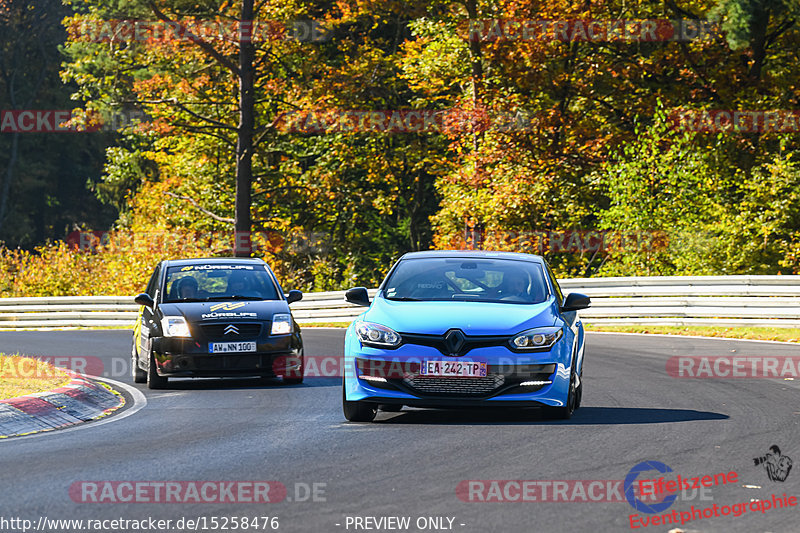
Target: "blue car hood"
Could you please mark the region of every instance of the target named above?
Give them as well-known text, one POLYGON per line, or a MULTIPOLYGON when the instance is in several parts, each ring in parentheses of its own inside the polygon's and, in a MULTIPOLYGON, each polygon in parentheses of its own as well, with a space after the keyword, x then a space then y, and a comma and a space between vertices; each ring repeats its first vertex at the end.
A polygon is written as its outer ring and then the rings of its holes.
POLYGON ((554 325, 556 321, 552 299, 540 304, 487 303, 483 302, 443 301, 422 302, 404 301, 391 301, 377 296, 363 319, 385 325, 400 333, 441 334, 452 328, 458 328, 468 335, 512 335, 529 328, 554 325))

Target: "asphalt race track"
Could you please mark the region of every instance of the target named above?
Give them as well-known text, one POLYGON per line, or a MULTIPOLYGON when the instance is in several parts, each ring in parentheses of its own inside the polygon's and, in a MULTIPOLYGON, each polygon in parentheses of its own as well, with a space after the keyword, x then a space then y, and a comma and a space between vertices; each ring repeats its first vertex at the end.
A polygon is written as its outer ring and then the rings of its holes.
MULTIPOLYGON (((736 471, 738 482, 714 487, 702 497, 697 491, 686 491, 665 513, 769 499, 773 495, 799 496, 800 480, 800 379, 680 379, 668 376, 664 365, 674 355, 798 356, 798 347, 780 344, 685 338, 588 334, 583 405, 570 422, 545 420, 534 410, 518 412, 405 410, 399 413, 380 413, 375 424, 346 423, 341 412, 339 378, 308 378, 303 386, 261 385, 255 380, 182 380, 166 391, 151 391, 138 384, 148 402, 142 410, 116 422, 86 425, 80 429, 0 441, 0 477, 3 489, 0 505, 0 531, 22 531, 1 519, 50 519, 194 519, 205 517, 206 522, 191 530, 221 531, 224 517, 278 517, 278 531, 458 531, 462 532, 631 531, 629 515, 637 513, 627 501, 473 502, 461 500, 456 488, 465 480, 622 480, 640 461, 660 461, 685 478, 736 471), (277 481, 287 488, 286 498, 273 503, 82 503, 82 481, 238 481, 277 481), (784 482, 770 481, 763 466, 755 466, 753 458, 764 455, 775 444, 796 464, 784 482), (396 517, 410 517, 409 529, 376 528, 376 521, 356 521, 356 517, 396 517), (426 518, 446 517, 441 524, 426 518)), ((101 358, 106 368, 127 368, 131 334, 126 331, 0 332, 0 352, 101 358)), ((800 532, 800 506, 695 520, 682 526, 687 531, 800 532)), ((307 355, 341 355, 343 330, 304 329, 307 355)), ((675 525, 651 525, 638 531, 669 532, 675 525)), ((110 377, 134 386, 128 374, 110 377)), ((246 531, 272 531, 261 522, 246 531)), ((45 531, 73 531, 77 528, 50 528, 45 531)), ((507 497, 520 497, 515 489, 507 497)), ((160 531, 180 531, 174 526, 160 531)))

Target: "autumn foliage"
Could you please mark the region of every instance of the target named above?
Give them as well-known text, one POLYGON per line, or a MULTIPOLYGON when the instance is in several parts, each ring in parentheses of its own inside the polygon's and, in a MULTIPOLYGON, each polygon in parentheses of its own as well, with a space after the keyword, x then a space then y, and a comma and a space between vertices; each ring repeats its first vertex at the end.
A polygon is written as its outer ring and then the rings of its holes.
MULTIPOLYGON (((403 2, 364 0, 262 2, 255 18, 263 27, 284 29, 256 42, 257 143, 253 161, 253 229, 263 240, 255 254, 268 259, 290 289, 321 290, 376 284, 401 253, 421 249, 474 247, 543 253, 561 276, 781 273, 800 272, 800 136, 793 130, 680 129, 675 113, 721 116, 718 111, 782 111, 787 118, 800 107, 799 7, 791 0, 692 0, 662 3, 534 1, 403 2), (652 39, 612 36, 617 21, 629 21, 641 36, 652 20, 652 39), (300 21, 314 21, 318 39, 294 38, 285 28, 297 28, 300 21), (507 32, 527 26, 540 28, 525 39, 507 32), (413 117, 432 117, 428 128, 414 126, 413 117)), ((235 147, 238 122, 237 82, 225 62, 237 62, 238 40, 205 36, 213 53, 192 38, 134 38, 103 30, 88 39, 81 29, 105 21, 168 19, 190 26, 210 21, 237 22, 239 3, 225 1, 194 5, 168 0, 114 4, 91 0, 79 4, 64 22, 68 32, 61 75, 89 111, 106 112, 119 105, 139 109, 147 118, 120 133, 107 149, 104 170, 91 186, 98 197, 119 211, 110 245, 85 253, 54 242, 30 251, 3 250, 2 286, 8 295, 133 293, 140 288, 153 264, 161 258, 229 254, 233 235, 235 147)))

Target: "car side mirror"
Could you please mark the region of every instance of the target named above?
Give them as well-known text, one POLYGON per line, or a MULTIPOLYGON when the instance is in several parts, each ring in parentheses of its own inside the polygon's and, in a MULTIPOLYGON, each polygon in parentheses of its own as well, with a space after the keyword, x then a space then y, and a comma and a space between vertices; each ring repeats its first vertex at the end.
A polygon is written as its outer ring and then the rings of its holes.
POLYGON ((148 293, 142 293, 137 295, 134 300, 136 304, 148 307, 152 309, 154 305, 154 300, 148 293))
POLYGON ((583 294, 577 293, 569 293, 566 297, 560 309, 562 312, 577 311, 591 307, 591 301, 589 297, 583 294))
POLYGON ((345 296, 346 301, 357 305, 364 306, 370 306, 370 300, 368 294, 367 289, 363 287, 355 287, 357 288, 352 288, 346 291, 345 296))
POLYGON ((302 300, 303 296, 302 292, 298 290, 292 290, 290 291, 289 292, 287 296, 286 294, 287 303, 290 304, 294 302, 302 300))

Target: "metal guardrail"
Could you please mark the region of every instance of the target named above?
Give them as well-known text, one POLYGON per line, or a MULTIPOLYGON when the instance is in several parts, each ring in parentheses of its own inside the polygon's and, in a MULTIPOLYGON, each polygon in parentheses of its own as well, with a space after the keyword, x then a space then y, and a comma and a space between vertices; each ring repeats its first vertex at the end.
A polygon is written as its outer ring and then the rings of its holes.
MULTIPOLYGON (((579 313, 586 323, 601 325, 694 325, 800 327, 800 276, 672 276, 668 277, 622 277, 565 279, 560 284, 564 292, 580 292, 592 297, 592 307, 579 313)), ((97 296, 89 297, 0 298, 0 329, 55 329, 81 327, 130 327, 136 318, 138 309, 131 296, 97 296)), ((344 301, 344 291, 305 293, 303 300, 290 304, 296 320, 301 323, 328 322, 348 322, 365 310, 344 301)), ((373 289, 368 292, 373 297, 377 290, 373 289)))

